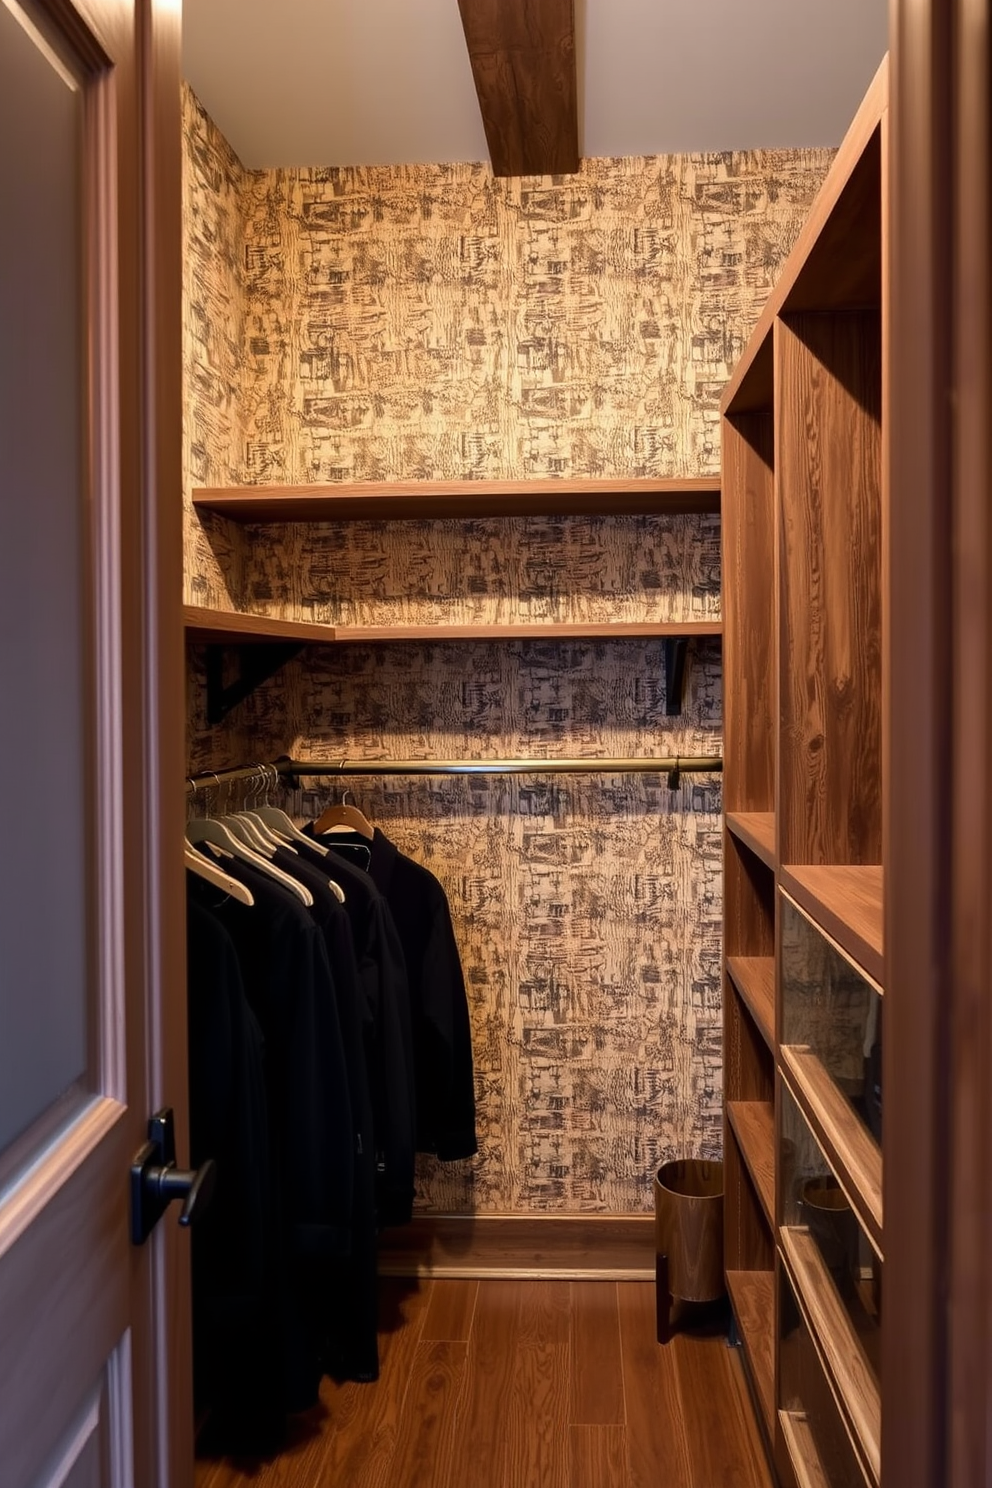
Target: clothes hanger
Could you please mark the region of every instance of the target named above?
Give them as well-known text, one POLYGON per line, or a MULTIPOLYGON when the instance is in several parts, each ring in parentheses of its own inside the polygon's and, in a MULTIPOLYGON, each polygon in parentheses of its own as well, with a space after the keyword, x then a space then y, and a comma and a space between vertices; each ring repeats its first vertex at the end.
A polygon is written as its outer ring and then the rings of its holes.
POLYGON ((328 807, 315 824, 315 832, 322 835, 336 830, 352 830, 370 841, 374 839, 374 828, 357 806, 346 804, 347 790, 341 803, 328 807))
MULTIPOLYGON (((266 798, 260 806, 256 804, 253 814, 261 819, 265 824, 294 841, 298 841, 325 856, 328 854, 328 849, 311 837, 299 830, 287 813, 269 804, 266 791, 266 798)), ((273 784, 279 778, 274 766, 265 768, 273 768, 273 784)))
MULTIPOLYGON (((274 830, 261 814, 262 811, 280 821, 285 823, 291 836, 311 849, 316 849, 323 858, 329 856, 328 850, 311 838, 297 829, 286 813, 268 806, 267 802, 261 807, 256 805, 256 811, 251 814, 260 818, 267 831, 274 830)), ((346 902, 345 891, 337 881, 330 877, 326 880, 329 888, 342 905, 346 902)), ((288 850, 296 853, 296 849, 288 839, 280 837, 288 850)), ((272 767, 259 767, 267 772, 269 768, 273 768, 273 783, 278 780, 278 772, 272 767)), ((266 772, 265 781, 269 780, 266 772)))
MULTIPOLYGON (((292 846, 290 836, 283 831, 278 830, 260 814, 257 799, 253 799, 251 806, 245 806, 237 815, 245 820, 260 834, 262 841, 274 850, 282 846, 295 854, 297 849, 292 846)), ((256 798, 266 779, 264 766, 259 766, 257 773, 257 785, 252 794, 256 798)))
POLYGON ((212 862, 187 842, 184 851, 184 859, 186 868, 205 881, 222 890, 232 898, 247 906, 254 906, 254 900, 250 890, 238 880, 224 872, 220 866, 212 862))
POLYGON ((227 850, 235 857, 259 869, 288 889, 308 908, 313 906, 313 897, 305 886, 275 865, 265 856, 252 850, 242 841, 219 819, 205 817, 190 819, 186 825, 186 838, 193 844, 206 841, 227 850))

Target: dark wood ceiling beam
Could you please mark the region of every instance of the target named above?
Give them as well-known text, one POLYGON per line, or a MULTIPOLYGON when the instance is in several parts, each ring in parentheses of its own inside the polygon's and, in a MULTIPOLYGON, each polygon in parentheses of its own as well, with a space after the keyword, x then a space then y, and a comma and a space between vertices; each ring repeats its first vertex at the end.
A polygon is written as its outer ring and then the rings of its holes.
POLYGON ((577 91, 573 0, 458 0, 494 174, 498 176, 571 173, 579 169, 577 91))

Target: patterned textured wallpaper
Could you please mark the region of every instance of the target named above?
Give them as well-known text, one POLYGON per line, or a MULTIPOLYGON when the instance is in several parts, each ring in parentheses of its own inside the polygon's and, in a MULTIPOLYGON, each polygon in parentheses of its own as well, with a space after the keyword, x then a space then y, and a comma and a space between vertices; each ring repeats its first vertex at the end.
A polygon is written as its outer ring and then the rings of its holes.
MULTIPOLYGON (((482 165, 244 173, 190 94, 186 98, 188 271, 187 275, 188 483, 411 478, 712 473, 719 469, 718 397, 830 162, 829 151, 590 161, 574 179, 494 181, 482 165)), ((481 1155, 470 1163, 421 1166, 418 1204, 430 1210, 631 1212, 650 1208, 652 1171, 668 1156, 720 1152, 720 794, 718 777, 687 777, 673 794, 662 776, 519 777, 352 780, 353 797, 399 846, 430 866, 448 889, 469 987, 478 1074, 481 1155)), ((203 650, 190 649, 191 770, 291 754, 401 758, 720 753, 720 645, 694 642, 684 715, 666 717, 661 642, 613 639, 599 642, 412 643, 308 649, 212 731, 204 724, 203 650)), ((715 517, 515 519, 244 528, 218 520, 203 537, 187 502, 187 598, 289 617, 358 623, 715 618, 719 613, 719 525, 715 517)), ((331 788, 288 797, 300 818, 319 812, 331 788)))
POLYGON ((204 523, 194 513, 189 497, 194 486, 229 484, 239 479, 243 433, 241 398, 244 334, 243 288, 244 232, 242 201, 245 173, 236 156, 188 88, 183 88, 183 341, 184 385, 183 456, 185 516, 184 557, 186 601, 223 610, 240 608, 244 547, 243 534, 233 523, 208 517, 204 523))

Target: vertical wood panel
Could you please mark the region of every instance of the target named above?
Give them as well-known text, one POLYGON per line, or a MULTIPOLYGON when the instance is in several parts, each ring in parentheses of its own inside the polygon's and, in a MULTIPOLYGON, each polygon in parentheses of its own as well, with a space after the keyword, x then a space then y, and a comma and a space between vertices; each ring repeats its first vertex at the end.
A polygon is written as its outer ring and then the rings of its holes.
POLYGON ((779 841, 783 863, 877 863, 881 861, 881 350, 878 312, 868 311, 826 315, 792 315, 776 323, 776 461, 781 539, 779 841))
POLYGON ((777 697, 775 615, 773 422, 770 414, 736 415, 724 420, 722 439, 722 583, 724 618, 724 711, 725 811, 772 811, 776 802, 774 777, 777 697))
POLYGON ((992 1479, 992 1443, 988 1427, 992 1371, 992 869, 992 518, 989 511, 992 468, 989 421, 992 380, 990 254, 992 250, 990 184, 990 21, 988 0, 960 0, 954 73, 956 182, 955 257, 951 294, 955 331, 955 414, 953 553, 954 670, 952 811, 954 908, 952 924, 954 1012, 950 1058, 951 1179, 949 1276, 948 1481, 958 1488, 979 1488, 992 1479))
MULTIPOLYGON (((948 4, 897 0, 893 8, 891 142, 890 482, 893 508, 890 530, 890 727, 888 731, 885 903, 886 974, 894 995, 886 1010, 883 1080, 885 1092, 884 1189, 886 1231, 899 1239, 886 1249, 883 1367, 882 1459, 887 1482, 902 1488, 951 1488, 945 1460, 947 1352, 945 1338, 949 1155, 952 1149, 945 1102, 952 1070, 947 1011, 953 1005, 950 904, 952 889, 947 797, 952 765, 951 529, 948 520, 951 486, 951 267, 952 103, 951 39, 955 6, 948 4)), ((987 1419, 987 1383, 980 1384, 982 1421, 987 1419)), ((978 1488, 963 1481, 952 1488, 978 1488)))

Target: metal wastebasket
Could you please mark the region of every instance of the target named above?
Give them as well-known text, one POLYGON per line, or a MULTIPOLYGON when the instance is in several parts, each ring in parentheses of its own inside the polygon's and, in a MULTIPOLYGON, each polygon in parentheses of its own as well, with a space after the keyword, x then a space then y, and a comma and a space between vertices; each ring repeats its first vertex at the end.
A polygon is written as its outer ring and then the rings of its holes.
POLYGON ((675 1299, 696 1303, 712 1302, 722 1297, 725 1291, 723 1264, 723 1162, 698 1159, 681 1159, 667 1162, 658 1169, 654 1182, 656 1241, 656 1293, 658 1342, 665 1343, 671 1336, 672 1303, 675 1299))

